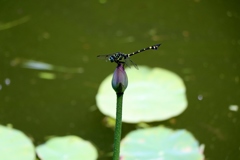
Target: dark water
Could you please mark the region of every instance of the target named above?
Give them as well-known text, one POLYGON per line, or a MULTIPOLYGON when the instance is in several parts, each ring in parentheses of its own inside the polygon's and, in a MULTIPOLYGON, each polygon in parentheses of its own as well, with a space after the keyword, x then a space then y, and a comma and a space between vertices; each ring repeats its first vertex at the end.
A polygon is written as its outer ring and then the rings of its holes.
MULTIPOLYGON (((187 89, 187 95, 189 103, 187 110, 181 115, 175 118, 175 124, 170 121, 155 123, 153 125, 163 124, 174 129, 187 129, 198 139, 201 144, 205 144, 205 155, 207 160, 233 160, 240 159, 240 116, 239 111, 232 111, 228 108, 232 105, 240 106, 240 17, 239 2, 233 0, 227 1, 204 1, 200 0, 184 1, 127 1, 123 2, 101 1, 62 1, 54 2, 48 1, 14 2, 6 1, 0 1, 0 124, 5 125, 10 123, 17 129, 22 131, 34 139, 35 145, 45 142, 45 137, 51 135, 63 136, 71 134, 76 135, 90 141, 99 149, 100 159, 108 159, 107 153, 112 152, 113 130, 104 126, 102 121, 104 117, 97 109, 95 105, 95 97, 100 82, 109 74, 113 72, 115 65, 100 61, 95 57, 100 54, 106 54, 121 51, 126 53, 158 43, 163 44, 155 54, 145 53, 131 58, 138 64, 165 68, 178 74, 184 79, 187 89), (43 62, 63 68, 56 67, 48 71, 23 68, 22 64, 29 60, 43 62), (55 77, 49 79, 41 78, 46 72, 55 77), (70 70, 70 68, 76 69, 80 72, 70 70)), ((123 136, 135 129, 135 125, 123 124, 123 136)))

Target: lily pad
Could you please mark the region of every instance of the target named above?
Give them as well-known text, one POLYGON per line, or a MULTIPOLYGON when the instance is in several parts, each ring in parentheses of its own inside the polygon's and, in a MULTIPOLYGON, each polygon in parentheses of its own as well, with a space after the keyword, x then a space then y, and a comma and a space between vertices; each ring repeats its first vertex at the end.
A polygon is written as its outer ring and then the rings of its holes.
POLYGON ((7 127, 0 125, 0 159, 3 160, 33 160, 35 159, 35 155, 34 146, 31 140, 22 132, 18 130, 14 129, 10 127, 7 127))
MULTIPOLYGON (((127 88, 124 94, 123 103, 123 113, 122 118, 123 122, 133 123, 144 122, 149 122, 165 120, 180 114, 185 110, 187 106, 186 89, 182 79, 176 74, 168 70, 160 68, 151 68, 144 66, 139 66, 139 70, 133 69, 126 69, 127 74, 129 83, 127 88)), ((116 114, 116 94, 112 88, 111 85, 112 74, 105 79, 104 79, 99 88, 96 98, 97 105, 102 113, 108 116, 115 118, 116 114)))
POLYGON ((49 140, 44 144, 40 145, 36 147, 36 151, 41 160, 81 160, 79 159, 93 160, 97 159, 97 151, 93 145, 91 143, 76 136, 70 135, 72 136, 56 137, 55 137, 49 140))
POLYGON ((160 126, 161 127, 156 127, 144 129, 140 129, 131 132, 122 140, 121 145, 121 151, 120 155, 122 160, 149 160, 153 159, 164 160, 203 160, 204 156, 198 142, 191 133, 185 130, 178 130, 174 131, 170 129, 160 126))

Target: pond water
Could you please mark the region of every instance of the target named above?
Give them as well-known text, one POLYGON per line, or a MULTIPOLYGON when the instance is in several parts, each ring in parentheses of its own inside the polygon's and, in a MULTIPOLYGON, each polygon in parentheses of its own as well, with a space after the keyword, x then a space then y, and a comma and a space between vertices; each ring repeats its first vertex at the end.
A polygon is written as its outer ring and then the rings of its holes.
MULTIPOLYGON (((170 120, 150 124, 157 125, 161 124, 174 129, 186 129, 191 132, 200 143, 205 145, 204 156, 209 160, 221 159, 228 160, 240 159, 240 140, 239 136, 240 128, 239 115, 240 97, 240 16, 239 3, 233 0, 227 1, 204 1, 200 0, 182 1, 130 1, 110 1, 104 0, 90 1, 40 1, 24 2, 2 1, 0 7, 0 125, 12 124, 14 128, 19 129, 32 138, 35 145, 44 143, 46 137, 54 135, 60 136, 69 135, 76 135, 90 141, 99 149, 99 159, 110 159, 109 154, 112 150, 113 138, 113 130, 105 126, 103 120, 105 116, 97 109, 95 98, 99 85, 103 79, 114 71, 116 65, 96 59, 96 55, 113 53, 119 51, 127 53, 158 43, 162 43, 161 47, 155 52, 144 52, 131 58, 136 64, 163 68, 173 71, 183 79, 187 89, 188 107, 184 113, 170 120)), ((123 123, 123 136, 136 128, 135 124, 123 123)))

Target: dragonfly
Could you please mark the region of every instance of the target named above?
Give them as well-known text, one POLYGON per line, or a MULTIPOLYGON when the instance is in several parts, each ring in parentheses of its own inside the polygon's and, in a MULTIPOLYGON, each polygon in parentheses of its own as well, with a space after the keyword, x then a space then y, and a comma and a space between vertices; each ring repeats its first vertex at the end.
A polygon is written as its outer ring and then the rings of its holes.
POLYGON ((138 69, 137 63, 136 65, 130 58, 132 56, 141 52, 149 50, 157 50, 160 45, 162 44, 155 44, 157 45, 153 45, 136 51, 131 53, 127 54, 121 52, 111 53, 113 54, 100 55, 96 56, 100 59, 105 59, 105 60, 113 63, 114 62, 118 64, 122 63, 129 67, 130 69, 132 65, 133 66, 137 69, 138 69))

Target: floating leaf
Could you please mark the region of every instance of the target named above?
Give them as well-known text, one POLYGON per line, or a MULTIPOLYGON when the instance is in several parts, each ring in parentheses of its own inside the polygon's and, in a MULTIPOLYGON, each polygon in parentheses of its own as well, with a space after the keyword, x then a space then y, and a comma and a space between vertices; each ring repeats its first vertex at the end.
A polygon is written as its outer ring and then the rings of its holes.
POLYGON ((43 79, 47 79, 51 80, 56 78, 56 75, 53 73, 44 72, 40 72, 38 75, 39 77, 43 79))
POLYGON ((180 130, 174 131, 170 129, 160 126, 161 127, 156 127, 144 129, 140 129, 131 132, 122 140, 121 145, 121 160, 179 160, 203 160, 204 156, 200 147, 197 141, 192 135, 192 134, 185 130, 180 130))
POLYGON ((34 160, 35 158, 35 154, 34 147, 31 141, 25 134, 18 130, 0 125, 0 159, 3 160, 34 160))
MULTIPOLYGON (((139 66, 139 70, 133 69, 126 69, 129 81, 129 85, 124 94, 123 105, 123 122, 135 123, 142 122, 148 122, 164 120, 176 116, 180 114, 186 109, 187 105, 187 101, 185 92, 186 90, 184 84, 182 80, 179 76, 172 72, 165 69, 159 68, 151 68, 143 66, 139 66)), ((96 96, 97 105, 102 113, 108 116, 115 118, 116 112, 116 95, 111 86, 112 73, 102 82, 99 88, 98 92, 96 96)))
POLYGON ((66 136, 64 137, 55 137, 49 140, 44 144, 40 145, 36 147, 36 151, 41 160, 81 160, 79 159, 88 160, 93 160, 97 159, 97 151, 91 143, 80 138, 76 136, 66 136))

